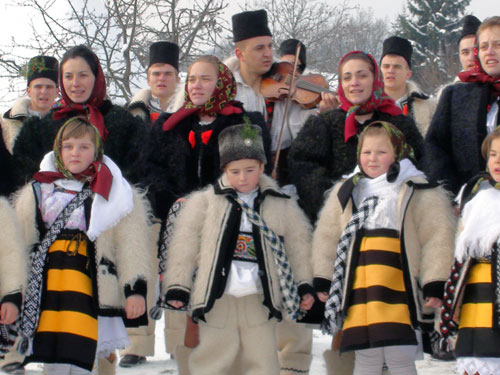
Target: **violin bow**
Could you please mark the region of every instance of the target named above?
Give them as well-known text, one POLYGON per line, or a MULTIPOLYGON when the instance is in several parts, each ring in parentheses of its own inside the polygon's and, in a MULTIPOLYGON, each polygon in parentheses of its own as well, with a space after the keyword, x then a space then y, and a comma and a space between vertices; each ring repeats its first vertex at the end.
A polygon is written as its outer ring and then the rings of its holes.
POLYGON ((291 92, 293 87, 298 65, 298 61, 301 48, 301 44, 298 42, 297 46, 294 64, 293 70, 289 86, 289 92, 286 99, 285 106, 284 114, 281 125, 278 140, 277 148, 272 174, 273 179, 277 179, 277 171, 280 154, 283 134, 284 127, 287 120, 288 110, 289 104, 291 100, 291 92))

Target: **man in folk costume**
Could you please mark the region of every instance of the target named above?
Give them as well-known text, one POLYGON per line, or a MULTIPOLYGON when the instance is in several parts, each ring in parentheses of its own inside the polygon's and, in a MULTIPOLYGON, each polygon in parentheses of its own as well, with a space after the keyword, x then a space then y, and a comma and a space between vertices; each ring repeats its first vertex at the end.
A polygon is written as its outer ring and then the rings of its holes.
MULTIPOLYGON (((236 100, 241 101, 247 111, 258 111, 262 113, 270 125, 272 137, 272 152, 276 153, 278 146, 278 140, 285 113, 286 99, 282 99, 275 102, 268 101, 261 93, 261 81, 267 76, 272 76, 275 66, 273 62, 272 35, 268 25, 267 14, 265 10, 241 12, 232 16, 233 28, 233 39, 235 43, 235 55, 226 60, 225 64, 232 70, 238 85, 236 100)), ((292 141, 302 126, 310 115, 325 111, 336 107, 336 100, 332 94, 322 93, 322 99, 317 108, 311 109, 306 109, 294 102, 290 102, 287 118, 283 132, 283 138, 280 148, 281 152, 278 179, 281 186, 290 184, 286 165, 287 153, 292 141)), ((303 43, 295 39, 288 39, 281 44, 279 52, 282 61, 294 63, 297 45, 302 44, 298 62, 298 72, 302 73, 306 67, 306 48, 303 43)))
MULTIPOLYGON (((177 44, 166 41, 160 41, 151 44, 147 74, 147 80, 149 87, 141 90, 133 97, 128 107, 129 111, 135 116, 141 117, 144 121, 152 124, 164 112, 174 112, 173 105, 176 89, 180 80, 178 72, 179 66, 179 48, 177 44)), ((120 353, 122 357, 119 364, 122 367, 132 367, 144 363, 147 356, 154 356, 155 332, 155 319, 150 319, 147 326, 127 329, 131 340, 131 345, 120 353)), ((170 325, 183 327, 185 322, 184 319, 180 322, 166 322, 165 333, 167 351, 171 346, 167 340, 172 336, 178 335, 179 328, 169 330, 170 325)), ((159 235, 160 223, 153 225, 153 232, 152 251, 156 256, 157 250, 157 239, 159 235)), ((154 306, 155 285, 148 285, 148 306, 154 306)), ((175 315, 168 312, 164 316, 170 316, 175 317, 175 315)))
POLYGON ((410 80, 412 74, 411 67, 412 47, 410 42, 406 39, 396 36, 392 36, 383 41, 383 50, 380 65, 381 71, 383 75, 385 91, 396 103, 403 111, 404 114, 413 118, 422 135, 425 136, 433 114, 437 104, 436 100, 423 93, 415 82, 410 80))
MULTIPOLYGON (((273 47, 272 34, 268 25, 267 13, 264 9, 255 11, 246 11, 232 16, 233 34, 233 39, 235 43, 235 55, 224 62, 232 70, 237 84, 237 94, 235 99, 242 102, 247 111, 257 111, 262 113, 271 127, 281 126, 281 120, 274 116, 271 119, 266 107, 266 100, 260 92, 262 78, 273 66, 273 47)), ((277 324, 277 339, 279 351, 280 374, 294 374, 298 373, 307 374, 312 360, 312 330, 300 324, 283 321, 277 324)), ((273 141, 273 151, 276 151, 277 142, 273 141)), ((271 134, 280 132, 271 130, 271 134)), ((305 60, 298 63, 305 63, 305 60)))
POLYGON ((59 93, 58 84, 58 61, 54 57, 48 56, 35 56, 29 62, 27 68, 27 95, 17 99, 12 107, 3 115, 2 122, 2 133, 6 146, 11 154, 17 136, 25 120, 30 117, 35 117, 42 118, 49 112, 53 104, 59 93))
MULTIPOLYGON (((463 26, 459 42, 459 55, 462 71, 466 71, 473 70, 475 66, 474 62, 475 62, 473 50, 476 37, 476 33, 481 23, 481 21, 476 17, 472 15, 468 15, 463 18, 463 26)), ((459 81, 458 76, 457 79, 459 81)))
POLYGON ((148 122, 154 122, 162 112, 175 112, 171 107, 178 83, 180 82, 179 71, 179 48, 177 44, 166 41, 159 41, 151 44, 150 48, 149 61, 147 72, 147 81, 149 88, 144 88, 134 95, 128 107, 129 111, 135 116, 139 116, 144 120, 148 122))

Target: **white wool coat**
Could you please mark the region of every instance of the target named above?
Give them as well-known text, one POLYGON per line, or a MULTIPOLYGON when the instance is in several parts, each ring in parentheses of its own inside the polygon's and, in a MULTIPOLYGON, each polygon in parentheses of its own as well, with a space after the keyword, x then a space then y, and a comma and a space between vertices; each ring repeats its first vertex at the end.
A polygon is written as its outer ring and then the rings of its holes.
MULTIPOLYGON (((236 194, 223 175, 217 183, 189 196, 174 225, 174 231, 168 252, 166 271, 163 276, 163 290, 167 295, 166 300, 175 299, 171 297, 183 295, 188 297, 193 316, 200 317, 211 309, 215 300, 221 296, 224 289, 223 284, 228 273, 226 257, 232 257, 236 243, 232 241, 227 241, 233 231, 239 232, 241 209, 237 203, 230 198, 236 194), (196 269, 196 278, 192 279, 196 269)), ((310 249, 312 233, 310 223, 297 204, 296 200, 283 195, 274 180, 262 174, 259 182, 260 196, 263 200, 255 208, 268 225, 283 240, 285 251, 300 292, 302 286, 311 285, 310 249)), ((264 240, 263 234, 258 230, 258 236, 254 236, 257 248, 262 250, 263 258, 259 266, 265 299, 264 303, 275 317, 281 319, 282 302, 277 269, 272 251, 264 240)))
MULTIPOLYGON (((153 258, 150 250, 150 246, 149 206, 143 194, 133 188, 134 209, 112 227, 104 231, 95 241, 98 305, 102 313, 108 311, 113 315, 124 309, 126 296, 124 292, 127 287, 132 289, 132 294, 137 294, 133 289, 137 282, 142 284, 154 275, 153 258), (117 275, 109 271, 115 267, 117 275)), ((30 182, 18 192, 15 202, 16 213, 21 223, 28 248, 32 248, 41 240, 38 228, 37 211, 37 205, 33 186, 30 182)), ((136 292, 145 296, 145 289, 136 292)))
MULTIPOLYGON (((416 327, 419 322, 429 322, 423 315, 432 313, 432 309, 424 308, 424 293, 428 286, 430 292, 436 292, 435 286, 443 286, 447 279, 453 262, 454 244, 454 238, 457 220, 446 192, 440 187, 430 188, 423 177, 413 177, 404 181, 400 190, 397 203, 399 230, 401 234, 401 244, 403 259, 403 269, 407 263, 406 270, 410 279, 413 299, 409 304, 417 307, 411 312, 413 323, 416 327)), ((319 217, 313 237, 313 250, 312 255, 313 275, 316 283, 317 279, 331 281, 333 277, 337 245, 343 231, 353 214, 353 203, 351 197, 343 211, 337 195, 345 180, 335 185, 328 195, 319 217)), ((346 273, 347 278, 353 277, 353 270, 356 265, 352 261, 354 249, 352 240, 347 256, 346 273)), ((347 312, 348 302, 345 298, 349 292, 347 287, 353 283, 346 279, 344 283, 342 309, 347 312)), ((444 292, 443 288, 440 298, 444 292)))
POLYGON ((26 284, 27 280, 27 264, 26 260, 27 254, 25 242, 22 235, 21 226, 17 219, 14 209, 10 205, 6 198, 1 197, 0 200, 0 298, 4 298, 7 295, 22 292, 23 288, 26 284))

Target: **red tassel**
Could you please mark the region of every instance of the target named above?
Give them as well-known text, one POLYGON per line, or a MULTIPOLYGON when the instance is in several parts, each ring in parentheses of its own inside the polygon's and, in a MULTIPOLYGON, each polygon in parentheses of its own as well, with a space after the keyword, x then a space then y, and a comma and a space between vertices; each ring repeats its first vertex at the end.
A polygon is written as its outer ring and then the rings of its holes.
POLYGON ((192 131, 190 131, 188 137, 189 143, 190 143, 192 148, 194 148, 196 143, 195 137, 195 133, 192 131))
POLYGON ((203 144, 207 145, 210 139, 213 132, 213 130, 207 130, 209 131, 202 132, 201 137, 203 144))

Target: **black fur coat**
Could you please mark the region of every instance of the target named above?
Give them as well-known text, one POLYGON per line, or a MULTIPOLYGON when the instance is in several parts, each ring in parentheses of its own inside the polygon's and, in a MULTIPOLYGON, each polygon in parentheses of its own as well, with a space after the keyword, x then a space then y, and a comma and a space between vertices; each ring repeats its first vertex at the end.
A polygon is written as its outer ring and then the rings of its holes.
POLYGON ((166 217, 169 208, 176 200, 206 185, 214 183, 221 173, 217 139, 220 132, 230 126, 244 123, 244 116, 248 116, 251 123, 261 126, 267 161, 266 172, 272 167, 270 134, 261 114, 256 112, 247 112, 243 114, 235 114, 227 116, 219 116, 209 125, 200 125, 198 116, 192 115, 184 119, 174 128, 166 132, 162 131, 162 125, 171 114, 163 113, 151 127, 150 135, 142 159, 142 170, 144 174, 141 181, 148 189, 151 202, 156 216, 162 219, 166 217), (196 142, 193 148, 189 140, 189 135, 192 130, 196 142))
MULTIPOLYGON (((120 167, 124 176, 132 182, 136 182, 136 161, 138 160, 140 147, 144 144, 144 140, 146 136, 146 130, 144 122, 140 119, 133 116, 124 108, 113 104, 106 100, 100 110, 104 118, 104 122, 109 134, 104 146, 104 152, 109 157, 120 167)), ((34 173, 39 170, 39 166, 45 154, 53 150, 53 142, 60 127, 71 115, 64 119, 54 120, 51 112, 41 119, 32 116, 25 121, 15 143, 13 155, 17 178, 17 186, 22 185, 31 179, 34 173)))
POLYGON ((346 144, 344 138, 344 132, 346 112, 340 109, 336 109, 319 115, 310 117, 292 144, 288 158, 291 180, 296 187, 300 198, 299 202, 310 219, 314 222, 320 209, 323 205, 325 192, 333 186, 335 181, 339 180, 342 176, 353 171, 357 163, 357 154, 358 136, 365 126, 376 120, 387 121, 398 127, 404 134, 408 143, 413 147, 417 161, 422 157, 423 147, 423 139, 413 120, 409 117, 403 115, 393 116, 383 113, 375 112, 372 118, 362 124, 358 124, 357 136, 351 137, 346 144))
POLYGON ((488 84, 470 83, 456 83, 445 88, 442 94, 425 139, 426 153, 424 166, 427 177, 431 180, 443 182, 444 187, 455 194, 459 191, 460 187, 480 172, 485 170, 486 163, 481 154, 481 145, 487 134, 486 122, 488 105, 492 100, 489 93, 489 88, 488 84))

